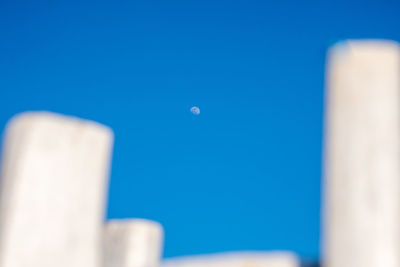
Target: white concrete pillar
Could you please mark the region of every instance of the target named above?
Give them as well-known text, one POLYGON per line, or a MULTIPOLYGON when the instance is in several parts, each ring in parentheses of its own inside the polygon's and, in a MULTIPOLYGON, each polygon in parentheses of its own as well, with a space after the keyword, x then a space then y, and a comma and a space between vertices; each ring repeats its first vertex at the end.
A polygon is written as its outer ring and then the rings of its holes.
POLYGON ((0 205, 0 267, 98 267, 100 263, 102 228, 104 205, 112 142, 112 134, 110 129, 96 123, 45 112, 28 112, 15 117, 8 123, 3 144, 0 205))
POLYGON ((300 263, 299 260, 295 254, 289 252, 279 251, 273 251, 271 252, 230 252, 196 256, 189 256, 172 258, 164 260, 162 267, 300 267, 300 263))
POLYGON ((323 255, 325 267, 400 267, 400 49, 396 43, 388 41, 351 41, 339 43, 329 53, 327 73, 326 125, 325 140, 325 173, 324 188, 325 196, 323 225, 323 255))
POLYGON ((153 221, 142 219, 125 219, 123 220, 111 220, 106 223, 104 230, 104 267, 158 267, 160 264, 163 242, 163 231, 162 226, 158 223, 153 221))

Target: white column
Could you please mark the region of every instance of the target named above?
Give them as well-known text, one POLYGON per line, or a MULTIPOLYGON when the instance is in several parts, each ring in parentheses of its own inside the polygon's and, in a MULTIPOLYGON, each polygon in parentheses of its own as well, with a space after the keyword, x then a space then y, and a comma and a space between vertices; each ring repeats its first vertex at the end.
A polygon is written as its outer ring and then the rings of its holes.
POLYGON ((351 41, 338 44, 329 53, 327 73, 327 96, 325 146, 325 176, 324 185, 325 197, 323 256, 326 267, 400 267, 400 109, 400 52, 398 44, 388 41, 351 41))
POLYGON ((158 267, 160 263, 163 241, 163 230, 160 224, 156 222, 142 219, 128 219, 124 220, 112 220, 106 223, 104 231, 104 257, 103 261, 105 267, 158 267))
POLYGON ((112 141, 112 134, 110 129, 96 123, 69 117, 43 112, 30 112, 15 116, 7 126, 3 146, 1 179, 0 212, 0 267, 98 267, 100 263, 101 242, 104 205, 112 141))
POLYGON ((192 256, 180 257, 168 259, 163 262, 162 267, 301 267, 297 256, 289 252, 277 251, 275 252, 235 252, 221 253, 198 256, 192 256))

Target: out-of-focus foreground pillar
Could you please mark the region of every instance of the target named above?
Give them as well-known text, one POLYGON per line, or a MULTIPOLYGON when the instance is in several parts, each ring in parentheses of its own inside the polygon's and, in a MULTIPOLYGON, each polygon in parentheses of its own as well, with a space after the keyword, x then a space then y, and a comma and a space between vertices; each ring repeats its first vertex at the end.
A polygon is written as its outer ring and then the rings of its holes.
POLYGON ((351 41, 340 43, 331 49, 328 60, 327 77, 327 96, 325 144, 325 171, 324 190, 325 196, 323 225, 323 255, 325 267, 400 267, 400 52, 398 44, 388 41, 366 41, 351 41))
POLYGON ((1 178, 0 219, 0 267, 98 267, 101 263, 101 243, 104 206, 112 142, 112 133, 108 128, 92 122, 45 112, 30 112, 15 116, 7 126, 3 146, 1 178))
POLYGON ((124 220, 112 220, 106 223, 104 231, 104 267, 158 267, 160 264, 163 242, 163 230, 160 224, 152 221, 141 219, 128 219, 124 220))
POLYGON ((300 267, 300 263, 298 257, 294 254, 290 252, 280 251, 272 251, 268 252, 233 252, 221 253, 198 256, 191 256, 172 258, 164 261, 162 267, 300 267))

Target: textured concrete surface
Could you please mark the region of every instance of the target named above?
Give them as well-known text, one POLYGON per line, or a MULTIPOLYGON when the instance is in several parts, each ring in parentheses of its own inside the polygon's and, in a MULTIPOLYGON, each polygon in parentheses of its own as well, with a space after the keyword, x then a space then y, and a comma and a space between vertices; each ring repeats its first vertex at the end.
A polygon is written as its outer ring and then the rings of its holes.
POLYGON ((323 235, 323 250, 324 266, 329 267, 400 267, 400 148, 399 144, 400 132, 400 54, 398 44, 387 41, 350 41, 338 44, 330 52, 328 60, 327 79, 325 150, 325 178, 324 183, 325 203, 323 235))
POLYGON ((164 260, 162 267, 301 267, 298 258, 294 254, 287 252, 231 252, 229 253, 222 253, 199 256, 178 257, 164 260))
POLYGON ((112 220, 106 223, 104 231, 104 257, 103 261, 105 267, 156 267, 160 265, 163 242, 163 230, 160 224, 153 221, 141 219, 128 219, 124 220, 112 220))
POLYGON ((100 267, 101 242, 105 195, 108 182, 109 166, 112 142, 112 132, 108 128, 92 122, 45 112, 28 112, 14 117, 7 126, 3 146, 1 180, 0 211, 0 267, 100 267))

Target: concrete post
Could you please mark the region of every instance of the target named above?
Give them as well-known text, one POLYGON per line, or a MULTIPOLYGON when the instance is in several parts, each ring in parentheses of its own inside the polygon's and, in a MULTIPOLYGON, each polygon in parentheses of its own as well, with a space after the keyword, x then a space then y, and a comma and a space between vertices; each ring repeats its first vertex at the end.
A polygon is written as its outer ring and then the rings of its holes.
POLYGON ((104 232, 104 257, 103 261, 105 267, 158 267, 160 264, 162 250, 163 236, 163 231, 161 225, 152 221, 141 219, 128 219, 126 220, 111 220, 106 224, 104 232))
POLYGON ((301 267, 298 258, 293 253, 287 252, 230 252, 228 253, 222 253, 199 256, 180 257, 168 259, 164 261, 162 267, 301 267))
POLYGON ((327 76, 327 96, 325 144, 325 173, 324 188, 325 196, 323 225, 323 259, 326 267, 400 267, 400 65, 400 50, 396 43, 388 41, 372 41, 351 41, 338 44, 329 53, 327 76))
POLYGON ((104 203, 112 142, 112 134, 109 129, 96 123, 45 112, 30 112, 15 116, 7 126, 3 146, 1 178, 0 213, 0 267, 98 267, 100 263, 101 240, 104 203))

